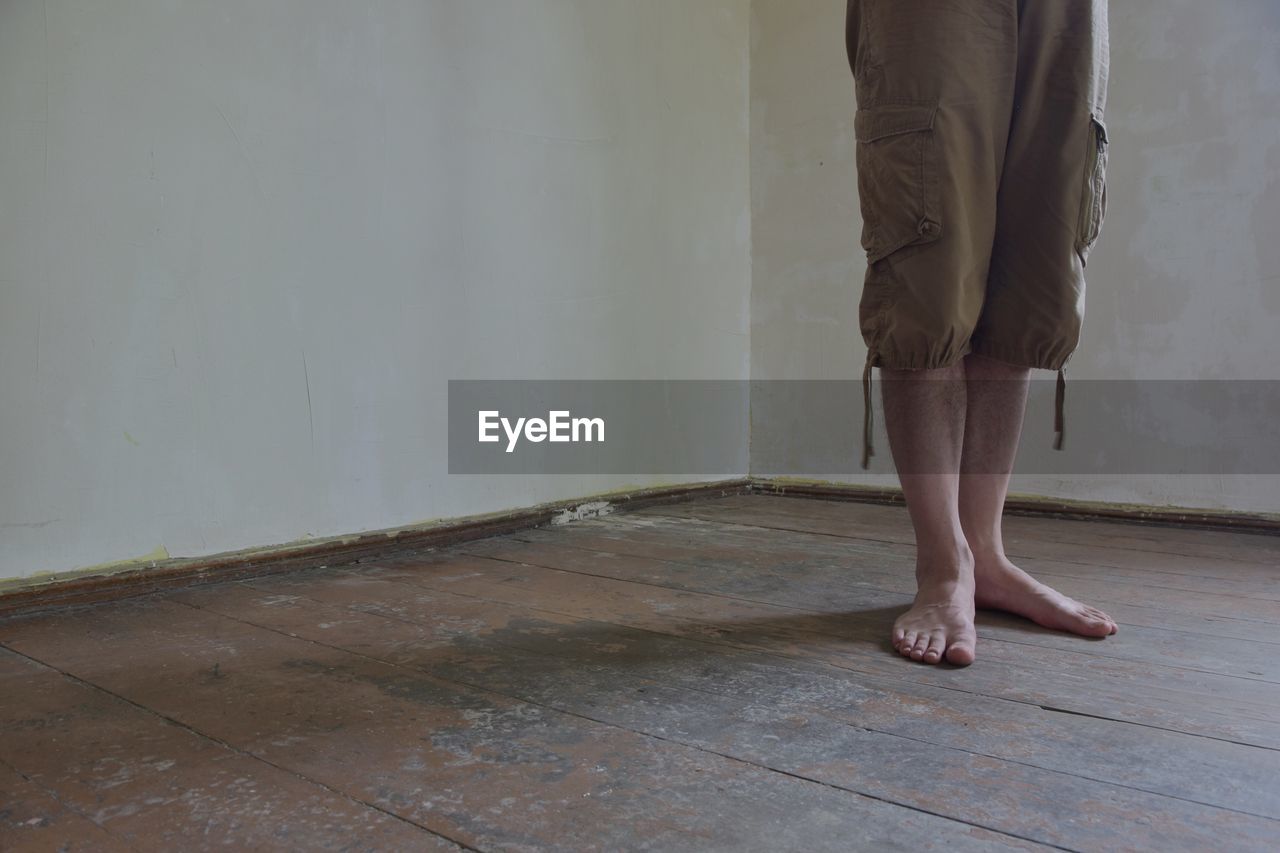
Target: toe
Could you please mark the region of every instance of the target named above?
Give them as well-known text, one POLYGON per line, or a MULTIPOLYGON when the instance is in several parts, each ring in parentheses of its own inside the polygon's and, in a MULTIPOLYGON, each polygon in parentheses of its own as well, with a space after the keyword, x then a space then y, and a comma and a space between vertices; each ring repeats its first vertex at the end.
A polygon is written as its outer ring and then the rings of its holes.
POLYGON ((920 634, 910 652, 910 657, 914 660, 919 661, 923 660, 924 656, 929 644, 929 635, 925 634, 920 634))
POLYGON ((895 650, 900 647, 905 635, 905 630, 895 625, 892 636, 892 645, 895 650))
POLYGON ((945 658, 948 663, 957 666, 968 666, 974 662, 976 655, 976 634, 972 631, 965 631, 954 637, 945 650, 945 658))
POLYGON ((1066 625, 1067 629, 1082 636, 1098 638, 1107 636, 1112 633, 1112 624, 1110 619, 1101 611, 1089 606, 1077 604, 1073 613, 1069 614, 1069 620, 1066 625))
POLYGON ((945 636, 940 633, 935 633, 931 637, 928 645, 924 654, 923 659, 926 663, 937 663, 941 660, 946 648, 945 636))
POLYGON ((1111 622, 1104 618, 1092 618, 1088 620, 1088 634, 1095 637, 1106 637, 1113 633, 1113 627, 1111 622))
POLYGON ((1084 609, 1091 618, 1106 625, 1108 629, 1108 634, 1114 634, 1118 629, 1116 622, 1106 613, 1097 608, 1092 607, 1088 607, 1084 609))
POLYGON ((907 631, 897 646, 897 650, 904 656, 909 657, 914 646, 918 635, 915 631, 907 631))
POLYGON ((1107 626, 1107 635, 1111 635, 1117 633, 1118 629, 1117 623, 1107 613, 1092 607, 1095 617, 1107 626))

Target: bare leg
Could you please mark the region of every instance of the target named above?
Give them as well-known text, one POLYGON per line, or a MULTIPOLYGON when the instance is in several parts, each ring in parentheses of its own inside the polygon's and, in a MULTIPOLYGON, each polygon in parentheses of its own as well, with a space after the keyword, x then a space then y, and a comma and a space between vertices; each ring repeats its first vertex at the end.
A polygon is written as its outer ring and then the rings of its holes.
POLYGON ((892 644, 899 653, 914 660, 934 664, 944 659, 953 664, 966 665, 973 661, 975 652, 973 559, 959 517, 959 472, 965 428, 966 399, 963 362, 950 367, 927 371, 882 370, 885 420, 891 447, 915 533, 917 548, 917 594, 913 606, 895 621, 892 644))
POLYGON ((967 406, 959 491, 960 520, 975 561, 976 606, 1008 611, 1025 617, 1045 627, 1095 638, 1117 633, 1117 625, 1107 614, 1067 597, 1037 581, 1007 559, 1003 546, 1001 520, 1025 410, 1030 370, 971 354, 965 359, 967 406))

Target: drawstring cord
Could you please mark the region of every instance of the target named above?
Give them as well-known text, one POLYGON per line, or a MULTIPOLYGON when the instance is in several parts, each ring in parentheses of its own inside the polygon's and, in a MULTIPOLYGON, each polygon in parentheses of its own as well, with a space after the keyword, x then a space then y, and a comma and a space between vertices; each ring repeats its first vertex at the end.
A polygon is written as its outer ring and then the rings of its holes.
POLYGON ((874 359, 874 350, 869 348, 862 378, 864 405, 863 444, 862 468, 866 471, 869 467, 870 459, 874 454, 872 439, 872 428, 873 424, 871 378, 874 359))
POLYGON ((1065 368, 1058 370, 1055 399, 1055 414, 1054 427, 1055 433, 1054 450, 1062 450, 1064 438, 1064 415, 1065 393, 1065 368))

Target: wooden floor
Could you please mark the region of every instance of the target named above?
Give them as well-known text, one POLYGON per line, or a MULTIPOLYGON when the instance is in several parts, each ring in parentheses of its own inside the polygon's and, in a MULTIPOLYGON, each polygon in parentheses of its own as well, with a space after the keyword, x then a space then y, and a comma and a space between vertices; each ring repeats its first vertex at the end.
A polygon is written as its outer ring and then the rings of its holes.
POLYGON ((0 849, 670 850, 799 851, 882 849, 1275 850, 1280 843, 1280 540, 1263 536, 1025 518, 1008 520, 1008 550, 1024 567, 1070 594, 1103 606, 1122 624, 1118 636, 1095 642, 1055 635, 1008 616, 980 615, 978 662, 968 669, 934 668, 896 658, 886 643, 893 619, 911 599, 912 546, 905 512, 899 508, 744 495, 654 508, 431 551, 0 622, 0 849))

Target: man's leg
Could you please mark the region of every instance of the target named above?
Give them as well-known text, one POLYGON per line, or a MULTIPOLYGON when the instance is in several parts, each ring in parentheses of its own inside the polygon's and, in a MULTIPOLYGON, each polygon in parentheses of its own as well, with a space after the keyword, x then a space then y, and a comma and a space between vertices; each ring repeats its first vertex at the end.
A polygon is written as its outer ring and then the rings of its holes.
POLYGON ((882 369, 884 417, 892 451, 915 532, 917 552, 916 574, 918 589, 914 605, 894 623, 893 644, 901 655, 933 665, 944 659, 959 666, 973 663, 976 645, 974 622, 974 563, 959 516, 959 476, 966 415, 964 362, 958 361, 950 367, 931 370, 904 370, 882 369))
POLYGON ((1021 615, 1045 627, 1091 637, 1105 636, 1116 633, 1117 625, 1107 614, 1067 597, 1036 580, 1009 561, 1004 552, 1001 520, 1024 414, 1031 371, 971 353, 964 361, 967 403, 958 493, 959 515, 964 534, 974 558, 975 600, 978 607, 1002 610, 1021 615))

